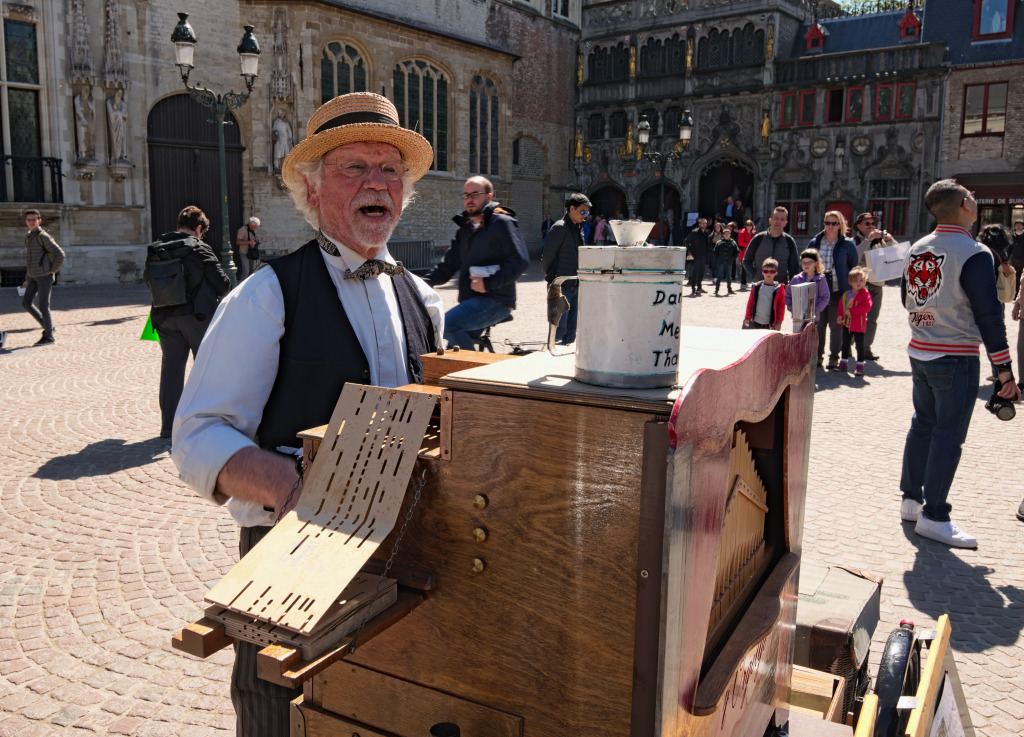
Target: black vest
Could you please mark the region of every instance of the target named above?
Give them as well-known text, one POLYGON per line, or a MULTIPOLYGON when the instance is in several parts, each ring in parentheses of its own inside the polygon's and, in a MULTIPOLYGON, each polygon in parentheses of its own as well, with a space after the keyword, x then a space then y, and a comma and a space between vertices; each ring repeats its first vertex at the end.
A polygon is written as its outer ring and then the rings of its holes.
MULTIPOLYGON (((263 413, 257 435, 259 445, 270 450, 280 445, 299 446, 295 436, 300 431, 328 423, 343 386, 347 382, 368 383, 370 379, 369 364, 346 314, 317 243, 314 239, 289 255, 272 260, 266 264, 275 271, 283 293, 285 310, 284 331, 280 343, 279 365, 275 381, 263 413)), ((413 383, 422 383, 423 369, 419 356, 436 350, 433 324, 411 276, 407 273, 392 279, 401 315, 407 350, 407 364, 413 383)))

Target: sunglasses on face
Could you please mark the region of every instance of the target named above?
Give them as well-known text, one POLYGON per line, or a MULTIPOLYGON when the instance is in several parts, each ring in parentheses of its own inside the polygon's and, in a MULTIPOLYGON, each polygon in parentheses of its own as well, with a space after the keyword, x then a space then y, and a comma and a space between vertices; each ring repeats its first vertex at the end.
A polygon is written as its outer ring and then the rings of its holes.
POLYGON ((765 274, 773 274, 777 273, 777 269, 762 269, 762 273, 765 274))
POLYGON ((589 215, 589 210, 581 210, 580 213, 581 216, 586 217, 589 215))
POLYGON ((841 224, 837 221, 826 221, 825 220, 824 225, 830 227, 836 227, 840 225, 841 224))

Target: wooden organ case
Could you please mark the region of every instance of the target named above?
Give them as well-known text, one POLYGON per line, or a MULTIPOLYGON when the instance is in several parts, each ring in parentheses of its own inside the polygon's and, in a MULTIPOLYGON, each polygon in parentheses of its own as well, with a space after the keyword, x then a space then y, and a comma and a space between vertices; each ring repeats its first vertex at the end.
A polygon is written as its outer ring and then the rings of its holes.
MULTIPOLYGON (((308 679, 292 708, 292 736, 428 737, 456 724, 463 737, 668 737, 726 735, 761 737, 772 722, 785 722, 791 675, 799 556, 813 396, 815 335, 684 328, 679 362, 682 390, 611 390, 574 382, 572 357, 537 353, 441 376, 440 457, 395 553, 394 568, 435 583, 405 616, 360 638, 356 649, 308 679)), ((428 372, 442 372, 445 359, 470 360, 472 353, 428 358, 428 372)), ((389 556, 399 533, 395 529, 377 551, 377 558, 389 556)), ((409 492, 399 515, 403 520, 412 502, 409 492)))

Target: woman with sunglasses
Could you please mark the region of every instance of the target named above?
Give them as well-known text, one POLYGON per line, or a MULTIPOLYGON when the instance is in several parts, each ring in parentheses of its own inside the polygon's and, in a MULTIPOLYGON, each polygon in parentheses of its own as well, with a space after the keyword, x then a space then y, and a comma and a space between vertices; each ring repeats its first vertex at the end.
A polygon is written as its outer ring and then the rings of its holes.
POLYGON ((818 367, 824 366, 825 332, 829 330, 829 356, 828 369, 832 370, 838 367, 843 337, 842 327, 838 322, 838 308, 841 297, 850 287, 848 279, 849 271, 857 265, 857 251, 855 243, 846 236, 847 224, 844 216, 835 209, 825 213, 823 231, 819 233, 808 243, 807 248, 814 249, 818 252, 825 277, 829 284, 830 301, 819 317, 818 328, 818 367))

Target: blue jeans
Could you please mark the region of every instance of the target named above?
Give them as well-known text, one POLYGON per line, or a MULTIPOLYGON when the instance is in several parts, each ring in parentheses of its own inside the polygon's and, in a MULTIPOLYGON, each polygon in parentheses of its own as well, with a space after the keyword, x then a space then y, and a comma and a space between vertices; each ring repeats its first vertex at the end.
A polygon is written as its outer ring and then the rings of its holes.
POLYGON ((478 295, 462 302, 448 311, 445 316, 445 326, 444 337, 449 348, 456 346, 464 350, 476 350, 474 339, 479 337, 483 330, 503 320, 511 315, 512 308, 485 295, 478 295))
POLYGON ((718 291, 723 279, 725 279, 727 284, 728 290, 732 292, 732 263, 720 263, 717 264, 717 277, 715 286, 716 292, 718 291))
POLYGON ((577 330, 578 282, 567 283, 561 285, 562 292, 569 304, 569 310, 561 316, 556 332, 556 343, 569 344, 575 342, 577 330))
POLYGON ((979 387, 980 363, 978 356, 947 356, 928 361, 911 358, 914 413, 905 446, 900 487, 904 498, 924 503, 922 513, 931 520, 939 522, 948 521, 951 508, 946 499, 962 453, 962 445, 966 438, 979 387))

